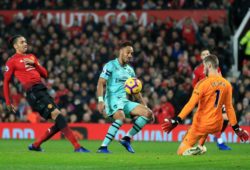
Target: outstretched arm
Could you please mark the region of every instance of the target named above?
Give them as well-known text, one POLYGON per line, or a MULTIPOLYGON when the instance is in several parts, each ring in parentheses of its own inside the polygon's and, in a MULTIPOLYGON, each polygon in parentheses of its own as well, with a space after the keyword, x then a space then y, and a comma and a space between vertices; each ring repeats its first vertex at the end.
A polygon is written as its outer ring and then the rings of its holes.
POLYGON ((228 85, 227 96, 225 102, 226 102, 225 105, 226 111, 229 121, 232 127, 233 126, 237 124, 237 121, 234 108, 233 109, 232 98, 232 89, 231 84, 229 87, 228 85))
POLYGON ((14 70, 14 65, 12 63, 8 62, 7 61, 4 75, 4 81, 3 88, 5 101, 7 106, 10 106, 11 105, 9 93, 9 83, 13 74, 14 70))
POLYGON ((179 117, 183 120, 184 119, 189 115, 194 108, 198 102, 199 98, 199 92, 198 92, 194 90, 194 91, 190 99, 186 105, 184 107, 178 116, 179 117))
POLYGON ((230 84, 228 87, 228 88, 226 100, 225 106, 226 108, 226 112, 230 123, 232 127, 235 132, 239 137, 242 141, 248 141, 249 137, 249 136, 248 132, 240 128, 237 122, 235 111, 233 107, 232 100, 232 88, 230 84))
POLYGON ((104 112, 105 105, 104 102, 103 96, 104 88, 106 85, 106 80, 104 78, 100 77, 98 81, 97 88, 98 104, 98 111, 103 114, 104 112))
POLYGON ((172 130, 173 129, 186 118, 187 115, 190 114, 190 113, 198 102, 199 100, 199 96, 201 95, 199 89, 197 88, 195 88, 191 97, 187 104, 186 104, 178 116, 172 119, 167 119, 163 120, 165 121, 162 125, 163 132, 164 131, 168 133, 170 133, 172 130))

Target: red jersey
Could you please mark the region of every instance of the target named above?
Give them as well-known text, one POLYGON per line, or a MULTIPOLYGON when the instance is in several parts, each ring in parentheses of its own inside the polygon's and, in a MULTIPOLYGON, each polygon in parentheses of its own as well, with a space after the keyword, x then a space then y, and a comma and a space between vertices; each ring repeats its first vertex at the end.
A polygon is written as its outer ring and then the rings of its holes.
POLYGON ((33 85, 41 83, 41 77, 47 78, 47 72, 45 68, 40 65, 36 57, 32 54, 19 54, 15 53, 6 63, 6 69, 4 75, 4 94, 5 100, 7 105, 10 105, 9 90, 9 82, 13 74, 20 82, 26 91, 27 90, 33 86, 33 85), (24 63, 23 59, 26 59, 24 58, 28 58, 34 61, 34 65, 29 65, 24 63))
POLYGON ((193 27, 193 26, 184 25, 182 30, 182 34, 183 38, 187 41, 187 43, 191 45, 195 44, 195 33, 196 35, 195 30, 193 27))
MULTIPOLYGON (((194 88, 195 86, 198 82, 206 77, 205 73, 204 72, 204 66, 205 65, 201 64, 199 65, 195 68, 195 69, 193 73, 193 77, 192 84, 194 88)), ((218 68, 218 72, 220 73, 221 71, 219 67, 218 68)))

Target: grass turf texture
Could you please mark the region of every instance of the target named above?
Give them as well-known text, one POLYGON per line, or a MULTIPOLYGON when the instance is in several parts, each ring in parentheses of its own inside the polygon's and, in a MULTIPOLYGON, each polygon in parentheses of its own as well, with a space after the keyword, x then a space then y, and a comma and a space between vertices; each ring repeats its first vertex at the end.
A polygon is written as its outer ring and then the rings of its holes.
POLYGON ((168 170, 183 169, 187 170, 190 169, 212 169, 210 170, 219 169, 238 169, 250 169, 250 144, 228 144, 234 150, 230 151, 219 151, 217 148, 215 143, 208 143, 206 144, 208 151, 205 155, 186 157, 181 157, 176 155, 176 151, 179 143, 159 142, 133 142, 133 146, 136 152, 135 154, 128 153, 116 140, 112 142, 109 148, 112 152, 112 154, 97 154, 96 151, 102 141, 81 141, 84 146, 92 151, 91 153, 74 153, 72 147, 69 142, 64 140, 54 141, 49 141, 43 144, 43 148, 46 152, 32 152, 27 150, 27 146, 33 142, 30 140, 0 140, 0 170, 21 170, 25 169, 48 170, 67 170, 90 169, 107 169, 114 170, 127 169, 131 170, 136 169, 148 169, 152 170, 159 169, 170 169, 168 170))

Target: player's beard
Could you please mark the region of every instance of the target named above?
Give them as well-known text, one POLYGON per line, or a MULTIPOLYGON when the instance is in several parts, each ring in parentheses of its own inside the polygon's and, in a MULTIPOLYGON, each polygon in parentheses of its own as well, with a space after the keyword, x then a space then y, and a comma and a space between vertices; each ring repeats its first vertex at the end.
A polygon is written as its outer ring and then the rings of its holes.
POLYGON ((123 59, 123 64, 128 64, 129 62, 129 58, 125 57, 123 59))

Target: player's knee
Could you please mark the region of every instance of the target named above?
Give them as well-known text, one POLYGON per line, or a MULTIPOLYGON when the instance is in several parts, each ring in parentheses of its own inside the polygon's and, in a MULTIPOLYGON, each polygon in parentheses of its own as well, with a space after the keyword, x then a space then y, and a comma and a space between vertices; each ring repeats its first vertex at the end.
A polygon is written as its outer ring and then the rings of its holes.
POLYGON ((122 110, 118 110, 113 116, 113 117, 115 120, 119 120, 124 123, 125 121, 125 115, 123 111, 122 110))

